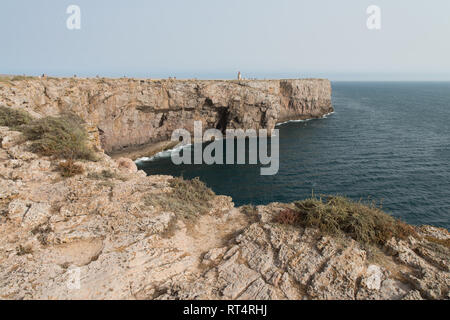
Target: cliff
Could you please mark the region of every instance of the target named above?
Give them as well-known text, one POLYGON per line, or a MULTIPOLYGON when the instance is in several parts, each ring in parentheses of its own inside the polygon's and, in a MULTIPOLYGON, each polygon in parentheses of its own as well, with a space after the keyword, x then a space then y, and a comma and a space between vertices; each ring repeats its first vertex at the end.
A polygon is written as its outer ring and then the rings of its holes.
MULTIPOLYGON (((296 117, 317 117, 330 110, 329 82, 320 80, 254 81, 244 82, 200 81, 147 82, 124 80, 33 80, 0 83, 1 102, 16 110, 27 110, 36 117, 58 114, 70 109, 84 117, 92 129, 89 143, 98 146, 93 162, 87 157, 74 161, 72 176, 63 176, 61 169, 61 159, 32 152, 33 141, 29 141, 18 126, 18 119, 9 108, 4 108, 4 127, 0 127, 0 299, 450 299, 450 234, 447 230, 426 226, 402 226, 409 233, 399 234, 381 228, 384 240, 368 246, 350 232, 340 235, 328 234, 319 228, 293 223, 304 213, 293 210, 293 205, 277 203, 255 207, 235 207, 230 197, 216 195, 198 181, 186 181, 168 176, 148 176, 129 159, 113 159, 100 149, 97 126, 103 131, 103 145, 111 149, 166 139, 169 126, 184 126, 196 118, 207 119, 212 126, 224 123, 228 126, 257 125, 269 127, 280 121, 296 117), (137 87, 161 93, 153 95, 138 92, 137 87), (220 108, 227 108, 227 121, 222 122, 220 108), (261 122, 260 114, 266 111, 265 121, 261 122), (201 86, 200 94, 194 91, 201 86)), ((369 234, 380 232, 377 219, 371 219, 367 226, 356 224, 357 229, 368 228, 369 234)), ((35 121, 22 112, 22 122, 35 121)), ((390 221, 385 214, 380 219, 390 221)))
POLYGON ((272 80, 214 81, 188 80, 144 80, 122 79, 30 79, 0 83, 0 105, 11 106, 20 106, 36 116, 53 115, 69 111, 77 113, 99 131, 102 148, 109 153, 135 149, 144 146, 152 145, 169 140, 173 131, 178 128, 193 129, 194 120, 202 120, 204 128, 216 128, 222 130, 229 128, 273 129, 276 123, 294 119, 318 118, 332 111, 331 100, 331 86, 328 80, 315 79, 307 80, 272 80))
POLYGON ((127 159, 114 160, 99 151, 97 162, 81 161, 84 173, 68 178, 61 177, 54 159, 37 155, 28 151, 28 143, 23 141, 20 133, 0 126, 0 299, 449 299, 450 273, 449 234, 447 230, 430 227, 415 227, 417 235, 403 240, 393 237, 381 248, 374 251, 349 237, 335 237, 324 234, 316 229, 279 224, 275 218, 288 208, 286 204, 275 203, 265 206, 235 208, 230 197, 214 195, 195 183, 174 183, 171 176, 148 176, 127 159))

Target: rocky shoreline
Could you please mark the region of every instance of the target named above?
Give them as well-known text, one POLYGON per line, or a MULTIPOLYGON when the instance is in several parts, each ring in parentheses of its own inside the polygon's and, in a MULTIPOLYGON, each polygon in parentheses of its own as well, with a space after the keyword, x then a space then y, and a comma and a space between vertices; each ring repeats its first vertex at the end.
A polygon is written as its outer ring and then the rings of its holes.
MULTIPOLYGON (((71 175, 62 175, 60 159, 32 151, 33 142, 26 139, 23 131, 13 127, 0 126, 0 299, 323 299, 450 299, 450 234, 448 230, 427 226, 406 226, 414 232, 401 238, 394 235, 378 246, 368 247, 350 235, 334 236, 315 228, 291 224, 292 205, 279 203, 255 207, 235 207, 230 197, 217 195, 197 181, 187 181, 159 175, 148 176, 128 158, 112 158, 104 152, 104 143, 94 121, 84 125, 89 133, 89 144, 94 153, 92 159, 74 159, 70 165, 71 175)), ((27 80, 18 84, 3 86, 0 96, 16 109, 27 110, 35 117, 58 114, 62 111, 51 106, 45 98, 32 106, 20 102, 21 97, 33 97, 36 82, 27 80)), ((63 106, 68 100, 62 97, 58 100, 63 106)), ((71 111, 80 110, 71 104, 71 111)), ((45 95, 52 96, 47 87, 45 95)))
POLYGON ((26 79, 19 81, 0 82, 0 105, 14 108, 20 107, 36 117, 60 114, 64 112, 73 112, 90 124, 93 131, 98 131, 100 145, 108 154, 116 156, 129 154, 133 157, 149 157, 160 151, 160 146, 169 143, 173 130, 183 128, 192 132, 194 121, 201 120, 205 128, 214 128, 223 131, 227 129, 267 129, 271 131, 277 123, 290 120, 319 118, 333 110, 331 102, 331 85, 328 80, 320 79, 276 80, 244 80, 238 81, 216 80, 160 80, 138 79, 87 79, 71 78, 65 79, 43 78, 26 79))
POLYGON ((244 207, 235 208, 230 197, 214 195, 207 203, 208 211, 194 219, 180 218, 177 214, 146 202, 149 197, 163 200, 173 192, 170 176, 147 176, 128 159, 113 159, 101 152, 97 153, 98 161, 80 161, 85 173, 69 178, 62 178, 53 159, 28 152, 28 142, 24 142, 20 133, 1 127, 0 172, 0 298, 5 299, 449 299, 450 269, 449 248, 429 239, 436 239, 448 243, 450 235, 447 230, 427 226, 415 228, 420 237, 403 240, 392 239, 375 257, 369 257, 365 248, 351 238, 335 238, 325 235, 314 229, 285 226, 273 222, 273 217, 286 208, 284 204, 275 203, 250 210, 244 207), (76 270, 80 275, 80 287, 76 290, 67 285, 76 270))

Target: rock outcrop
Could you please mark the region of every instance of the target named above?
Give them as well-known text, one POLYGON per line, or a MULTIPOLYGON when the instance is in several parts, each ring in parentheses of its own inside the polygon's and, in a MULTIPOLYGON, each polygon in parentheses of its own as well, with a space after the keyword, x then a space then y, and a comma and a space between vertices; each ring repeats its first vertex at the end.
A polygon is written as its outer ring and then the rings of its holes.
POLYGON ((449 234, 447 230, 430 227, 416 227, 418 237, 401 240, 393 238, 375 254, 349 238, 335 238, 321 234, 318 230, 282 225, 273 222, 275 217, 287 205, 276 203, 254 209, 235 208, 230 197, 214 196, 208 204, 209 211, 192 220, 178 216, 174 210, 163 210, 146 202, 148 198, 156 197, 160 200, 174 192, 169 176, 148 176, 127 159, 113 160, 102 152, 98 152, 98 162, 85 161, 76 163, 84 168, 84 173, 71 178, 62 178, 53 159, 28 152, 28 143, 21 138, 21 134, 0 126, 0 299, 7 299, 449 299, 450 273, 449 234), (98 174, 106 170, 109 174, 98 174))
POLYGON ((202 120, 204 128, 214 128, 222 130, 229 128, 256 129, 273 129, 276 123, 294 119, 318 118, 332 111, 330 81, 320 79, 282 80, 203 81, 197 80, 144 80, 122 79, 46 79, 27 79, 20 81, 0 83, 0 105, 23 108, 38 117, 44 115, 54 115, 69 111, 75 112, 99 131, 101 144, 105 152, 112 153, 152 145, 170 140, 171 134, 175 129, 182 128, 192 131, 194 120, 202 120))

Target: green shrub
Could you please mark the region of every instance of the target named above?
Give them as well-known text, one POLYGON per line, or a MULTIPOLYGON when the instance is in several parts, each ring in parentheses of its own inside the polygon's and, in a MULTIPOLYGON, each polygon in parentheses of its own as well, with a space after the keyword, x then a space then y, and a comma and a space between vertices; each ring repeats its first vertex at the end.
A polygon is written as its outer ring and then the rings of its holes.
POLYGON ((22 125, 30 123, 32 121, 32 117, 29 114, 29 113, 23 110, 18 110, 2 106, 0 106, 0 126, 6 126, 14 129, 15 128, 22 125))
POLYGON ((404 239, 411 235, 417 236, 413 227, 385 213, 373 203, 354 202, 346 198, 338 196, 330 196, 325 198, 313 198, 301 201, 295 202, 295 209, 282 211, 275 219, 275 222, 314 228, 318 229, 325 234, 336 236, 348 235, 355 240, 363 244, 380 245, 384 244, 393 237, 404 239))
POLYGON ((190 180, 185 180, 181 178, 175 178, 170 180, 170 185, 172 189, 172 192, 167 194, 157 194, 147 195, 145 198, 145 205, 150 206, 158 207, 163 210, 171 212, 188 219, 197 217, 208 212, 210 210, 209 201, 213 199, 216 194, 197 178, 190 180))
POLYGON ((31 148, 33 152, 46 156, 53 156, 57 158, 68 159, 74 159, 95 160, 94 151, 88 146, 88 134, 83 125, 83 121, 77 116, 73 114, 67 114, 57 117, 47 117, 35 120, 19 128, 24 134, 27 139, 33 141, 31 148))

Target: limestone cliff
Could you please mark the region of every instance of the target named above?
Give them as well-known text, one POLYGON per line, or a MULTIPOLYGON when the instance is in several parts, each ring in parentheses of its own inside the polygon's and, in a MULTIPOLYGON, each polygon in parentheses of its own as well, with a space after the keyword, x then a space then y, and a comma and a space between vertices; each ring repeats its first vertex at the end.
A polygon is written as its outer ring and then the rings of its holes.
MULTIPOLYGON (((429 226, 412 227, 417 235, 400 239, 393 236, 376 250, 356 241, 349 234, 341 237, 327 235, 317 229, 279 223, 276 219, 287 210, 287 204, 275 203, 254 208, 236 208, 229 197, 211 194, 200 204, 193 195, 203 194, 197 190, 179 198, 180 189, 170 176, 148 176, 129 159, 113 160, 99 148, 96 152, 97 161, 79 161, 75 164, 83 169, 70 179, 62 177, 57 159, 38 155, 30 151, 32 142, 25 139, 22 133, 7 127, 0 127, 0 299, 450 299, 450 232, 429 226)), ((207 119, 209 125, 221 128, 255 126, 271 128, 277 122, 292 118, 317 117, 331 110, 329 98, 330 89, 328 81, 310 80, 226 82, 222 81, 159 81, 46 79, 0 84, 0 103, 16 109, 26 109, 38 117, 73 110, 91 123, 94 145, 98 126, 103 131, 103 146, 112 149, 165 139, 172 128, 179 125, 184 127, 196 118, 207 119)))
POLYGON ((315 229, 278 224, 273 219, 287 208, 285 204, 276 203, 250 210, 234 207, 231 197, 213 195, 202 207, 207 211, 185 217, 179 209, 195 208, 196 203, 173 204, 175 190, 170 176, 147 176, 129 159, 114 160, 98 151, 98 162, 85 161, 77 163, 84 168, 84 174, 64 179, 56 169, 58 162, 48 157, 42 157, 30 152, 20 133, 0 126, 0 299, 449 299, 450 276, 449 231, 431 227, 416 227, 418 236, 402 240, 393 238, 375 255, 350 237, 338 238, 325 235, 315 229), (160 202, 165 200, 167 209, 161 209, 160 202))
POLYGON ((15 107, 19 106, 37 115, 54 115, 62 112, 73 111, 90 123, 99 130, 103 149, 109 153, 169 140, 174 129, 181 128, 192 130, 194 120, 202 120, 204 128, 216 128, 222 130, 229 128, 257 129, 266 128, 272 130, 276 123, 293 119, 317 118, 332 111, 331 98, 331 86, 328 80, 315 79, 295 80, 272 80, 214 81, 186 80, 144 80, 122 79, 50 79, 46 78, 0 83, 0 105, 15 107))

